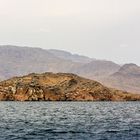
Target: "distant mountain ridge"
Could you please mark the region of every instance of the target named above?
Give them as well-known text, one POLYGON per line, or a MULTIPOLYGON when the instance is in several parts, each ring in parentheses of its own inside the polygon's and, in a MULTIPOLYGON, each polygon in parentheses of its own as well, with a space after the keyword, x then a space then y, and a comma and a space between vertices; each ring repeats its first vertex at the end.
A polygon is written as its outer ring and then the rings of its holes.
POLYGON ((107 77, 115 72, 116 72, 120 69, 120 65, 117 64, 113 62, 109 61, 97 60, 93 60, 95 61, 92 61, 81 66, 76 69, 75 69, 74 73, 77 73, 79 75, 94 79, 99 80, 100 78, 107 77))
POLYGON ((72 53, 61 50, 49 49, 48 51, 57 57, 61 58, 62 59, 70 60, 74 62, 84 63, 88 63, 94 60, 95 60, 95 59, 80 55, 76 54, 72 54, 72 53))
POLYGON ((57 73, 59 72, 74 73, 84 77, 96 80, 106 85, 106 86, 113 87, 123 90, 140 93, 140 67, 135 64, 126 64, 122 66, 111 61, 101 60, 97 60, 97 59, 70 53, 65 51, 48 49, 34 48, 26 47, 22 47, 7 45, 3 45, 5 46, 0 46, 0 79, 2 80, 10 78, 14 76, 19 76, 26 75, 30 73, 34 73, 53 72, 57 73))
POLYGON ((126 64, 124 65, 115 73, 111 75, 110 74, 110 78, 109 76, 107 81, 107 78, 105 82, 109 84, 110 82, 111 87, 113 87, 128 91, 133 92, 140 93, 140 67, 135 64, 126 64))
POLYGON ((1 46, 0 49, 0 75, 1 79, 5 79, 15 76, 13 75, 17 76, 26 74, 34 72, 38 72, 39 73, 48 71, 53 72, 59 72, 57 71, 65 72, 70 71, 68 70, 74 67, 74 66, 78 66, 78 64, 69 60, 62 59, 53 55, 53 54, 46 50, 45 50, 38 48, 21 47, 13 46, 1 46))
POLYGON ((133 63, 130 64, 126 64, 121 67, 118 72, 113 75, 121 74, 129 76, 129 75, 132 76, 140 76, 140 67, 135 64, 131 64, 133 63))

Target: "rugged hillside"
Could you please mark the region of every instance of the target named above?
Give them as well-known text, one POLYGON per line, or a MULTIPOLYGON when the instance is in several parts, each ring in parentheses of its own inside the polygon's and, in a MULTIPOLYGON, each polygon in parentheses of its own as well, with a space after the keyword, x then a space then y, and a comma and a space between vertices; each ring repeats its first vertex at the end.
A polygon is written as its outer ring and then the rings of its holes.
POLYGON ((95 79, 99 81, 102 81, 102 79, 106 78, 110 75, 116 72, 120 69, 120 65, 117 64, 110 61, 107 61, 103 60, 105 61, 101 60, 103 61, 97 60, 93 60, 95 61, 91 61, 90 63, 83 64, 85 65, 80 66, 72 71, 74 72, 72 73, 75 73, 82 76, 92 79, 95 79))
POLYGON ((136 100, 140 100, 140 95, 136 95, 125 92, 120 91, 111 89, 108 88, 95 81, 82 78, 78 76, 73 74, 59 73, 56 74, 52 73, 45 73, 43 74, 30 74, 26 76, 21 77, 17 77, 1 82, 0 83, 0 100, 7 101, 123 101, 136 100))
POLYGON ((121 90, 125 90, 133 92, 140 93, 140 67, 135 64, 126 64, 122 66, 119 70, 120 71, 118 71, 110 76, 110 77, 107 78, 109 79, 106 79, 105 83, 108 83, 109 86, 109 83, 111 87, 115 87, 121 89, 121 90))
POLYGON ((48 71, 55 72, 69 72, 69 70, 79 66, 81 64, 68 60, 62 59, 53 55, 53 54, 46 50, 45 50, 38 48, 21 47, 13 46, 1 46, 0 49, 0 79, 6 79, 15 76, 25 75, 26 74, 35 72, 39 73, 48 71))

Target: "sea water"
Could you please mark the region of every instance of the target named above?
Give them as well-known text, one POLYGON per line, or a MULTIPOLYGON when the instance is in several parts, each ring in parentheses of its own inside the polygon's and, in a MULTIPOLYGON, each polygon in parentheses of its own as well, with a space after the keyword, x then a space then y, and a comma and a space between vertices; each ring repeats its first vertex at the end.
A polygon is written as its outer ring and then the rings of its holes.
POLYGON ((0 140, 140 140, 140 102, 0 102, 0 140))

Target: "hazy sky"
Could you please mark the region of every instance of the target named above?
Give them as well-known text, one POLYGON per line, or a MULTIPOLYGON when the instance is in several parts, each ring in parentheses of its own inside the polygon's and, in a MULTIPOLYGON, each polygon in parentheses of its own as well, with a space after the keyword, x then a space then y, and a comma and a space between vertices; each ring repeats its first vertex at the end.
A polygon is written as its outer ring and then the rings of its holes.
POLYGON ((105 59, 114 61, 118 63, 134 62, 140 65, 140 0, 0 0, 0 44, 6 44, 27 46, 34 47, 40 47, 48 49, 60 49, 70 51, 74 53, 77 53, 100 59, 105 59))

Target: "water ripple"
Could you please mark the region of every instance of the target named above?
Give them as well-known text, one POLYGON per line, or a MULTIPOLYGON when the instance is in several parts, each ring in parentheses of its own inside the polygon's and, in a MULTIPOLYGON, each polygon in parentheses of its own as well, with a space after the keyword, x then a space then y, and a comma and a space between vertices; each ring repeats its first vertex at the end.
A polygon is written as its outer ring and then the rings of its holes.
POLYGON ((138 102, 78 102, 20 102, 0 102, 0 140, 34 140, 32 139, 39 140, 140 140, 140 103, 138 102))

